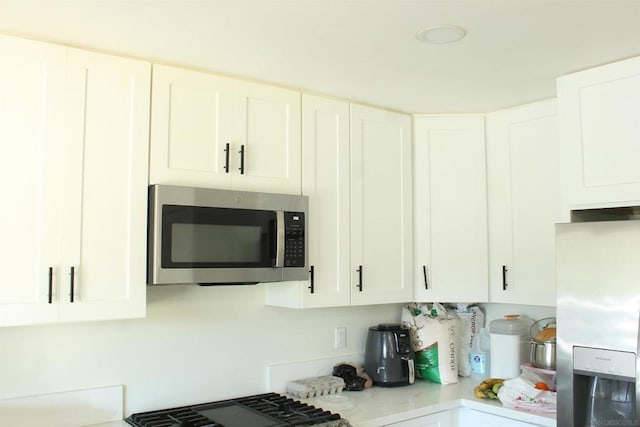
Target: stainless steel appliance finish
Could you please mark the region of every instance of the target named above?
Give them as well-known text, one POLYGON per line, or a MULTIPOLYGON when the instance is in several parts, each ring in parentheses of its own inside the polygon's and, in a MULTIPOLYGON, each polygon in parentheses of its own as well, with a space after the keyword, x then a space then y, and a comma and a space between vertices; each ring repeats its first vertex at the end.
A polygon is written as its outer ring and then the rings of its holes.
POLYGON ((530 348, 530 361, 533 367, 537 368, 555 370, 556 368, 556 341, 547 341, 529 340, 530 348))
POLYGON ((591 222, 556 225, 557 276, 557 318, 558 426, 639 425, 638 412, 640 405, 639 359, 640 285, 640 220, 591 222))
POLYGON ((414 356, 410 340, 409 329, 399 324, 381 324, 369 328, 366 344, 364 370, 372 379, 375 385, 384 386, 399 386, 413 384, 415 379, 414 356))
POLYGON ((307 230, 308 200, 306 196, 211 189, 162 185, 149 186, 148 261, 147 281, 149 285, 168 284, 238 284, 295 280, 304 280, 308 278, 308 234, 307 230))

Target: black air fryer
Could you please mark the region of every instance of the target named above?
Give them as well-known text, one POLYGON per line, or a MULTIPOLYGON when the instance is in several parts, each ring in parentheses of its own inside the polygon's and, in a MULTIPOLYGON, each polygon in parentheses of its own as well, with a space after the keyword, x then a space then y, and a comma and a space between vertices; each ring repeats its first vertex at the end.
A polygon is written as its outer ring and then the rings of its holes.
POLYGON ((403 327, 399 324, 380 324, 369 328, 366 345, 365 356, 365 371, 372 379, 375 385, 389 387, 413 384, 415 376, 414 371, 414 353, 411 347, 409 329, 403 327))

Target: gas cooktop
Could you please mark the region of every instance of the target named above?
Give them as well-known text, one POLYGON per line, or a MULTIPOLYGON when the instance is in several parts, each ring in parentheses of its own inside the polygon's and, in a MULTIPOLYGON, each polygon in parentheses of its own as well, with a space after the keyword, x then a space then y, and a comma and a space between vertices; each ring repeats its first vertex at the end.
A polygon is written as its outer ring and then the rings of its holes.
POLYGON ((182 407, 133 414, 125 420, 130 424, 137 427, 280 427, 303 426, 350 427, 349 422, 336 414, 300 402, 276 393, 268 393, 258 395, 182 407))

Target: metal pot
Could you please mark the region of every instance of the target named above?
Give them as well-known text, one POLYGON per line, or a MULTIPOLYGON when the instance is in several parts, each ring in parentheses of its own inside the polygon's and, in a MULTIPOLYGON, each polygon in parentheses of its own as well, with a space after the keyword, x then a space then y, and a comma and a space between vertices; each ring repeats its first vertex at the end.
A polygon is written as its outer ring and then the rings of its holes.
POLYGON ((556 370, 556 339, 555 335, 556 321, 554 317, 541 319, 533 324, 530 329, 530 340, 529 338, 530 351, 529 358, 532 365, 536 368, 556 370), (546 334, 543 332, 551 332, 546 334))
POLYGON ((538 368, 554 370, 556 369, 556 344, 555 340, 551 341, 540 341, 532 339, 529 340, 530 348, 530 361, 534 367, 538 368))

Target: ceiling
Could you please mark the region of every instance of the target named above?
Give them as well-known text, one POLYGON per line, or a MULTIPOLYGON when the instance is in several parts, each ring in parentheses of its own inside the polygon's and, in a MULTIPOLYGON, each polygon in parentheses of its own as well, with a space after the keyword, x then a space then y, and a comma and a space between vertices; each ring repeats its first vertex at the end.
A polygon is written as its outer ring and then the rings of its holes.
POLYGON ((178 64, 335 96, 412 113, 453 113, 486 112, 555 96, 555 77, 568 73, 617 60, 640 55, 640 0, 420 0, 204 0, 0 0, 0 32, 25 36, 138 57, 158 62, 178 64), (451 23, 467 30, 467 36, 457 43, 429 44, 417 40, 416 33, 423 28, 451 23))

